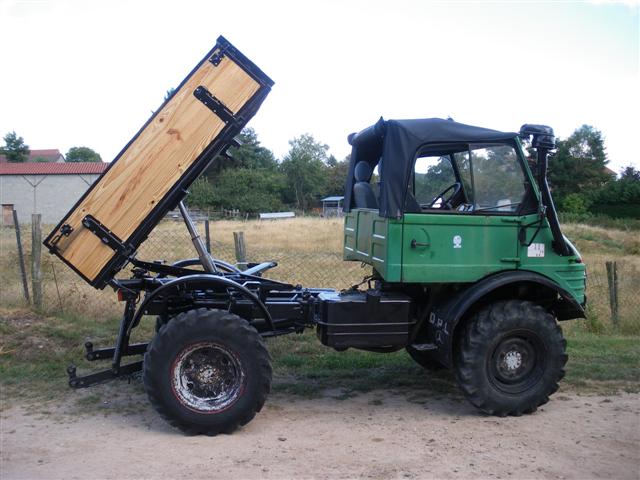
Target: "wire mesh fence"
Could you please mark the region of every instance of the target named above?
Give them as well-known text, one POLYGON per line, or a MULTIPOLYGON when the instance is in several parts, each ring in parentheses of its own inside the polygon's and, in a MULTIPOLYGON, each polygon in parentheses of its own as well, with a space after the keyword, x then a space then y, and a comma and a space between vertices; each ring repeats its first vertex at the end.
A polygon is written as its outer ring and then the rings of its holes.
MULTIPOLYGON (((343 289, 360 282, 363 277, 371 273, 370 268, 364 268, 358 263, 342 261, 341 251, 295 251, 266 242, 252 242, 250 235, 246 241, 246 261, 251 262, 276 261, 277 267, 266 272, 266 276, 275 280, 307 286, 343 289)), ((44 313, 69 313, 94 317, 98 320, 121 315, 122 307, 112 289, 97 290, 87 284, 57 257, 43 251, 41 266, 44 313)), ((187 230, 182 223, 168 220, 158 225, 138 250, 137 258, 171 264, 180 260, 196 257, 196 253, 187 230)), ((0 266, 2 273, 0 292, 0 307, 28 306, 23 293, 19 257, 14 227, 0 227, 0 266)), ((237 263, 233 235, 216 235, 216 229, 212 228, 213 235, 210 240, 211 252, 214 257, 233 264, 237 263)), ((32 281, 30 272, 31 258, 31 225, 22 225, 20 229, 27 273, 27 283, 31 289, 32 281)), ((118 277, 125 278, 130 274, 130 268, 125 268, 119 273, 118 277)), ((204 232, 204 222, 198 222, 199 232, 204 232)), ((44 236, 49 229, 43 228, 44 236)))
MULTIPOLYGON (((370 267, 363 267, 360 263, 343 261, 339 241, 339 220, 331 227, 330 237, 338 236, 336 242, 317 235, 317 230, 331 220, 320 220, 310 226, 297 219, 291 222, 280 224, 281 235, 273 235, 273 228, 261 227, 256 221, 245 234, 247 262, 277 261, 278 266, 266 273, 267 277, 297 285, 342 289, 358 283, 371 272, 370 267), (303 235, 305 230, 316 230, 312 239, 305 242, 297 240, 292 244, 290 236, 303 235)), ((608 257, 594 254, 593 258, 585 257, 588 270, 587 292, 588 302, 588 326, 596 331, 605 332, 640 333, 640 296, 637 292, 640 282, 640 264, 636 256, 608 257), (615 262, 616 278, 608 277, 606 262, 615 262)), ((56 257, 44 251, 42 257, 43 309, 45 313, 69 313, 91 317, 100 320, 121 315, 122 306, 111 289, 97 290, 87 284, 56 257)), ((174 221, 165 221, 158 225, 138 250, 138 258, 151 261, 156 260, 170 264, 176 261, 197 256, 183 223, 174 221)), ((0 289, 0 307, 25 306, 16 238, 14 227, 0 227, 0 267, 2 274, 0 289)), ((243 222, 237 222, 230 227, 226 221, 211 223, 211 251, 216 258, 235 264, 236 260, 233 235, 230 229, 243 229, 243 222)), ((31 288, 30 268, 31 260, 31 225, 22 225, 21 234, 29 287, 31 288)), ((125 278, 130 274, 126 267, 118 276, 125 278)), ((204 222, 198 222, 199 232, 204 233, 204 222)), ((44 227, 43 234, 47 234, 50 228, 44 227)), ((245 227, 253 222, 244 222, 245 227)))

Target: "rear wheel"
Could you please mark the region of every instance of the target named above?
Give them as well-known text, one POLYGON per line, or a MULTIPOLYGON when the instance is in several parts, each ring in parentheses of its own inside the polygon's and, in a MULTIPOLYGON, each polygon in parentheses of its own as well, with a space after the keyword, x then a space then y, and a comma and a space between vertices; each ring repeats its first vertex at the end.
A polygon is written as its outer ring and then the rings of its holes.
POLYGON ((489 305, 472 317, 458 339, 455 369, 459 386, 471 403, 486 413, 503 416, 530 413, 548 401, 550 395, 557 391, 559 382, 564 376, 564 367, 568 358, 565 351, 566 343, 554 317, 540 306, 528 301, 510 300, 489 305))
POLYGON ((161 416, 171 424, 188 433, 202 433, 212 435, 231 432, 250 421, 263 406, 270 388, 272 374, 269 355, 259 334, 247 321, 227 311, 199 309, 180 314, 162 327, 150 345, 144 359, 143 379, 145 388, 151 403, 161 416))

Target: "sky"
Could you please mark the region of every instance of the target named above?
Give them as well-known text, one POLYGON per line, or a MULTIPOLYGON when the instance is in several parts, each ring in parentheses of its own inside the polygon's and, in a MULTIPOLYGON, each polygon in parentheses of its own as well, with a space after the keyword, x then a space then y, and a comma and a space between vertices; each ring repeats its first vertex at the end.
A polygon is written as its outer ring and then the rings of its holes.
POLYGON ((88 146, 100 153, 104 161, 111 161, 158 107, 167 90, 178 85, 222 34, 275 81, 272 92, 249 125, 255 129, 262 143, 280 158, 287 153, 290 139, 307 132, 330 147, 330 153, 340 160, 349 153, 347 135, 385 118, 451 117, 459 122, 507 131, 517 131, 524 122, 551 125, 562 139, 584 123, 602 131, 613 171, 632 164, 640 168, 637 138, 640 125, 640 26, 638 2, 486 1, 372 1, 136 0, 0 0, 0 136, 15 130, 32 149, 59 148, 64 154, 72 146, 88 146))

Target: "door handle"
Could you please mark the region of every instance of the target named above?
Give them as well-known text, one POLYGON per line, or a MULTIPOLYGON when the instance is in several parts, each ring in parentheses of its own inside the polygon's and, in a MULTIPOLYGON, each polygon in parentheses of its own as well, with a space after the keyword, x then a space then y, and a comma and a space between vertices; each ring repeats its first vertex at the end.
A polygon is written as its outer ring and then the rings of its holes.
POLYGON ((424 247, 426 247, 430 246, 430 243, 421 243, 416 241, 416 239, 412 239, 410 244, 411 248, 424 247))

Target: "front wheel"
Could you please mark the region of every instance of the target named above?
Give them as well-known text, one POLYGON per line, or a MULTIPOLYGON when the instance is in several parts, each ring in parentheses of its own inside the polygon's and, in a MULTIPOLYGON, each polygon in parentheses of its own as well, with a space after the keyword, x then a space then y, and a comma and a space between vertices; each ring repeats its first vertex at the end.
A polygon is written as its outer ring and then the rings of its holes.
POLYGON ((231 432, 250 421, 263 406, 270 388, 272 372, 269 355, 259 334, 246 320, 225 311, 217 310, 197 309, 178 315, 160 329, 145 354, 143 374, 144 387, 151 403, 161 416, 171 424, 188 433, 202 433, 212 435, 231 432))
POLYGON ((470 318, 459 338, 457 345, 455 369, 458 384, 471 403, 486 413, 500 416, 519 415, 532 412, 548 401, 550 395, 557 391, 559 382, 564 376, 564 367, 567 361, 566 344, 560 328, 551 314, 538 305, 528 301, 509 300, 495 303, 486 307, 470 318))

